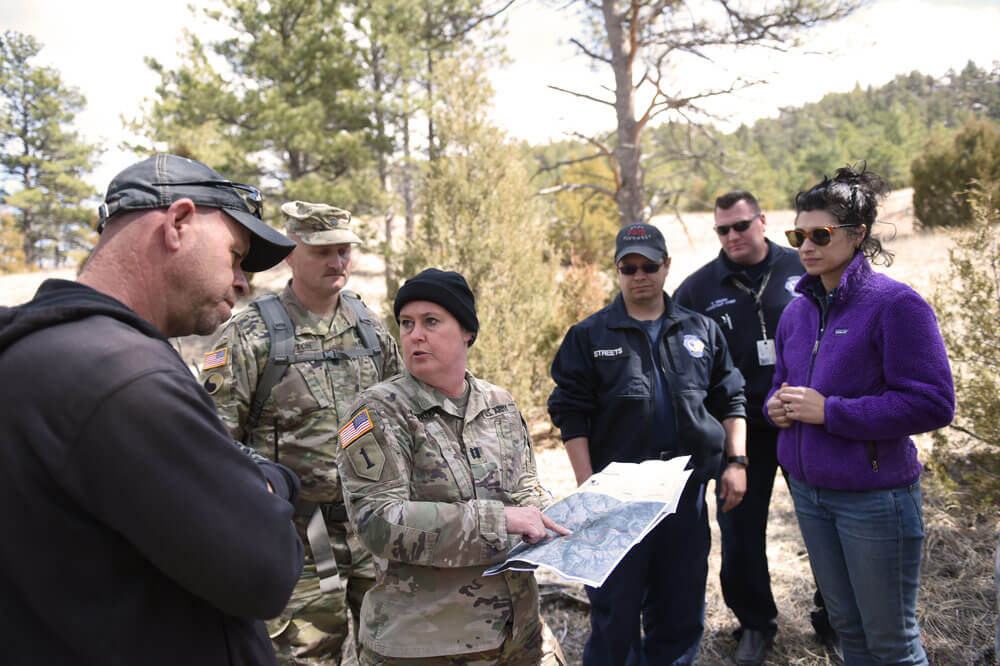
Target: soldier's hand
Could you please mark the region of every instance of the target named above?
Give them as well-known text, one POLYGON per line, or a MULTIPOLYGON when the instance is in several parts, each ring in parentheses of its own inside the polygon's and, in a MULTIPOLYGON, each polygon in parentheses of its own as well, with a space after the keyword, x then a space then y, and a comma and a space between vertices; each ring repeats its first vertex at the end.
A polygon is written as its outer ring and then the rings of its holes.
POLYGON ((558 524, 535 507, 505 507, 508 534, 520 534, 523 540, 530 544, 534 544, 548 537, 548 529, 564 536, 571 533, 568 529, 558 524))

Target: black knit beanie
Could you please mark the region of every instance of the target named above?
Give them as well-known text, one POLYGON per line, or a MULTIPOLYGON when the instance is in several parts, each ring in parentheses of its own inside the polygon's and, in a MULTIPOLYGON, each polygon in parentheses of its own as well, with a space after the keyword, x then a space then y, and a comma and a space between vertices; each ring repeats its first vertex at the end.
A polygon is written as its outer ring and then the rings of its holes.
POLYGON ((465 278, 459 273, 452 271, 444 271, 434 268, 428 268, 406 281, 398 291, 394 301, 394 314, 398 324, 401 308, 409 302, 423 300, 438 304, 454 316, 464 329, 473 334, 468 346, 473 344, 478 334, 479 324, 476 313, 475 298, 465 278))

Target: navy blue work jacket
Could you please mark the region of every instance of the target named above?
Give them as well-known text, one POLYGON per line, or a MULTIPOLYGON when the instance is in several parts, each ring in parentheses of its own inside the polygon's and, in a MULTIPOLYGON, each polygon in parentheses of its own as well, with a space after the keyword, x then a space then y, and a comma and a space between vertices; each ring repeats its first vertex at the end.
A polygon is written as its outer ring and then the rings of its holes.
POLYGON ((569 329, 553 361, 551 373, 556 385, 548 401, 549 412, 564 441, 578 437, 588 437, 592 468, 596 473, 612 462, 636 462, 659 457, 659 452, 669 447, 679 454, 691 454, 696 477, 703 481, 717 476, 724 450, 725 434, 721 421, 730 417, 745 417, 744 379, 731 361, 724 336, 713 320, 675 304, 664 294, 666 317, 658 341, 670 392, 676 426, 675 433, 653 433, 655 400, 659 400, 651 342, 645 331, 627 314, 621 293, 611 304, 569 329))
MULTIPOLYGON (((672 295, 675 303, 709 316, 716 321, 726 338, 730 354, 745 380, 749 420, 752 426, 771 427, 763 417, 762 408, 774 374, 774 365, 761 366, 758 360, 757 341, 764 339, 757 308, 753 298, 733 284, 738 281, 754 291, 759 290, 760 282, 750 284, 741 267, 725 257, 724 252, 720 250, 719 256, 687 277, 672 295)), ((760 297, 769 339, 774 339, 780 317, 786 305, 796 297, 795 286, 805 271, 795 250, 779 246, 768 240, 767 267, 764 272, 771 272, 767 285, 760 297)))

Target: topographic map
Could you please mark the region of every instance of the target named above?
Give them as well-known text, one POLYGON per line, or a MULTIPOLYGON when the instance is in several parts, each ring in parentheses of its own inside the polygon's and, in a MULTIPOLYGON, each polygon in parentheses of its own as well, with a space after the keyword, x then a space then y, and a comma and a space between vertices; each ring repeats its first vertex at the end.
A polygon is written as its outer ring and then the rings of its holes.
POLYGON ((651 460, 640 463, 613 463, 587 481, 568 496, 546 509, 545 514, 572 531, 568 536, 553 536, 535 545, 522 543, 511 550, 505 562, 486 570, 486 575, 508 570, 532 570, 541 565, 565 579, 599 587, 630 549, 662 520, 674 512, 691 472, 684 469, 690 456, 685 456, 666 461, 651 460))

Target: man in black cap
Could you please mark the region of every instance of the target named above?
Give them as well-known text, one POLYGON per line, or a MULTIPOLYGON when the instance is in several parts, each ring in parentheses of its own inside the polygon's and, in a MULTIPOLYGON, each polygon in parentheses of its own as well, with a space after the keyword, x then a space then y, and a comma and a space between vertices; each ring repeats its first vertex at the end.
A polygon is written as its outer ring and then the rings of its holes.
POLYGON ((301 570, 304 553, 291 519, 299 481, 286 468, 252 457, 232 441, 215 414, 213 403, 169 344, 167 337, 210 333, 228 317, 237 296, 249 290, 243 270, 262 270, 281 260, 294 244, 260 220, 260 193, 248 186, 231 183, 201 163, 162 153, 134 165, 114 177, 101 210, 100 241, 77 281, 47 280, 28 304, 0 310, 0 399, 5 411, 0 423, 0 531, 0 615, 5 623, 4 660, 13 664, 274 664, 274 654, 261 620, 281 613, 301 570))
POLYGON ((728 464, 717 483, 719 501, 725 512, 740 504, 746 484, 744 380, 729 357, 724 336, 712 320, 674 303, 663 291, 670 263, 662 233, 650 224, 630 224, 618 232, 615 257, 621 291, 613 303, 570 328, 554 360, 551 373, 556 385, 548 404, 553 423, 559 427, 579 485, 612 462, 639 462, 690 454, 693 473, 674 513, 662 522, 625 556, 601 588, 586 588, 591 602, 591 635, 584 652, 584 666, 693 664, 703 634, 705 589, 710 536, 704 493, 707 480, 717 477, 724 456, 728 464))

